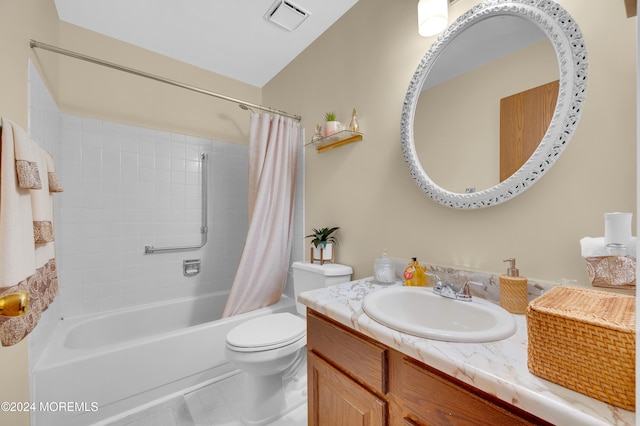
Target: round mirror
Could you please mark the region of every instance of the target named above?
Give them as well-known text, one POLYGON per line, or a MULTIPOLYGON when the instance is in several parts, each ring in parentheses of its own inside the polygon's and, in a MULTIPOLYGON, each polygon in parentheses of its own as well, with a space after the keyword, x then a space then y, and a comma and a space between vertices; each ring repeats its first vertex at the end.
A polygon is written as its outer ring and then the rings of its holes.
POLYGON ((464 14, 446 29, 425 55, 411 80, 403 108, 401 138, 404 155, 414 180, 435 201, 453 208, 482 208, 502 203, 521 193, 538 180, 555 161, 570 139, 579 119, 586 86, 586 53, 580 30, 569 14, 554 1, 512 0, 487 0, 464 14))

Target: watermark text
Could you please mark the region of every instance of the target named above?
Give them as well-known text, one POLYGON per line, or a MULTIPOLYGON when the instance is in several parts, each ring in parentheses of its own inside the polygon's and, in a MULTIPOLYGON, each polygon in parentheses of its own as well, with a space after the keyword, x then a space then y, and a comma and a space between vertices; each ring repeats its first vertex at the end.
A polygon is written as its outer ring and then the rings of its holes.
POLYGON ((99 410, 98 402, 76 401, 60 401, 38 402, 4 401, 0 403, 0 412, 30 412, 34 411, 47 412, 75 412, 79 413, 88 412, 94 412, 99 410))

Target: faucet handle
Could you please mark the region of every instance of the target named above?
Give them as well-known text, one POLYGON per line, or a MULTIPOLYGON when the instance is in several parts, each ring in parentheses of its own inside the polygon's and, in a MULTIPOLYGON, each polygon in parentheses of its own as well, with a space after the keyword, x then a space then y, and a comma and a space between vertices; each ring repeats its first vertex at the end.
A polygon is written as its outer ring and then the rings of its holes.
POLYGON ((434 289, 442 289, 443 284, 441 279, 440 276, 435 273, 427 271, 425 271, 425 275, 427 275, 435 278, 436 282, 434 284, 434 289))
POLYGON ((484 284, 479 282, 470 281, 466 281, 464 285, 463 285, 458 293, 457 297, 458 299, 467 300, 471 300, 472 296, 470 290, 470 284, 478 286, 484 286, 484 284))

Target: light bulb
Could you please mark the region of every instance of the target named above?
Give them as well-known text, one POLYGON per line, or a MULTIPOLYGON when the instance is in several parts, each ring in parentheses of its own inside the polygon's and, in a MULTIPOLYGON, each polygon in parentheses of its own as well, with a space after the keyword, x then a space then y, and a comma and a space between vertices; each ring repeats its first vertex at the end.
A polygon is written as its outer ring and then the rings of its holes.
POLYGON ((424 37, 436 35, 445 29, 448 23, 448 0, 419 0, 418 5, 418 22, 419 34, 424 37))

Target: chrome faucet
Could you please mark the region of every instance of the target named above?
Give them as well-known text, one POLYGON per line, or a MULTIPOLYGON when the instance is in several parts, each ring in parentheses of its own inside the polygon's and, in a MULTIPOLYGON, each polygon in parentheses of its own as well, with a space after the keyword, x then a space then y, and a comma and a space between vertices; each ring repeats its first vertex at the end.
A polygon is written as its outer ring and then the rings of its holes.
POLYGON ((438 275, 430 272, 426 272, 426 274, 435 277, 436 281, 434 285, 433 292, 441 296, 457 300, 466 301, 472 301, 472 296, 470 290, 470 284, 482 286, 483 284, 476 282, 470 281, 466 281, 458 291, 452 284, 444 282, 441 279, 438 275))

